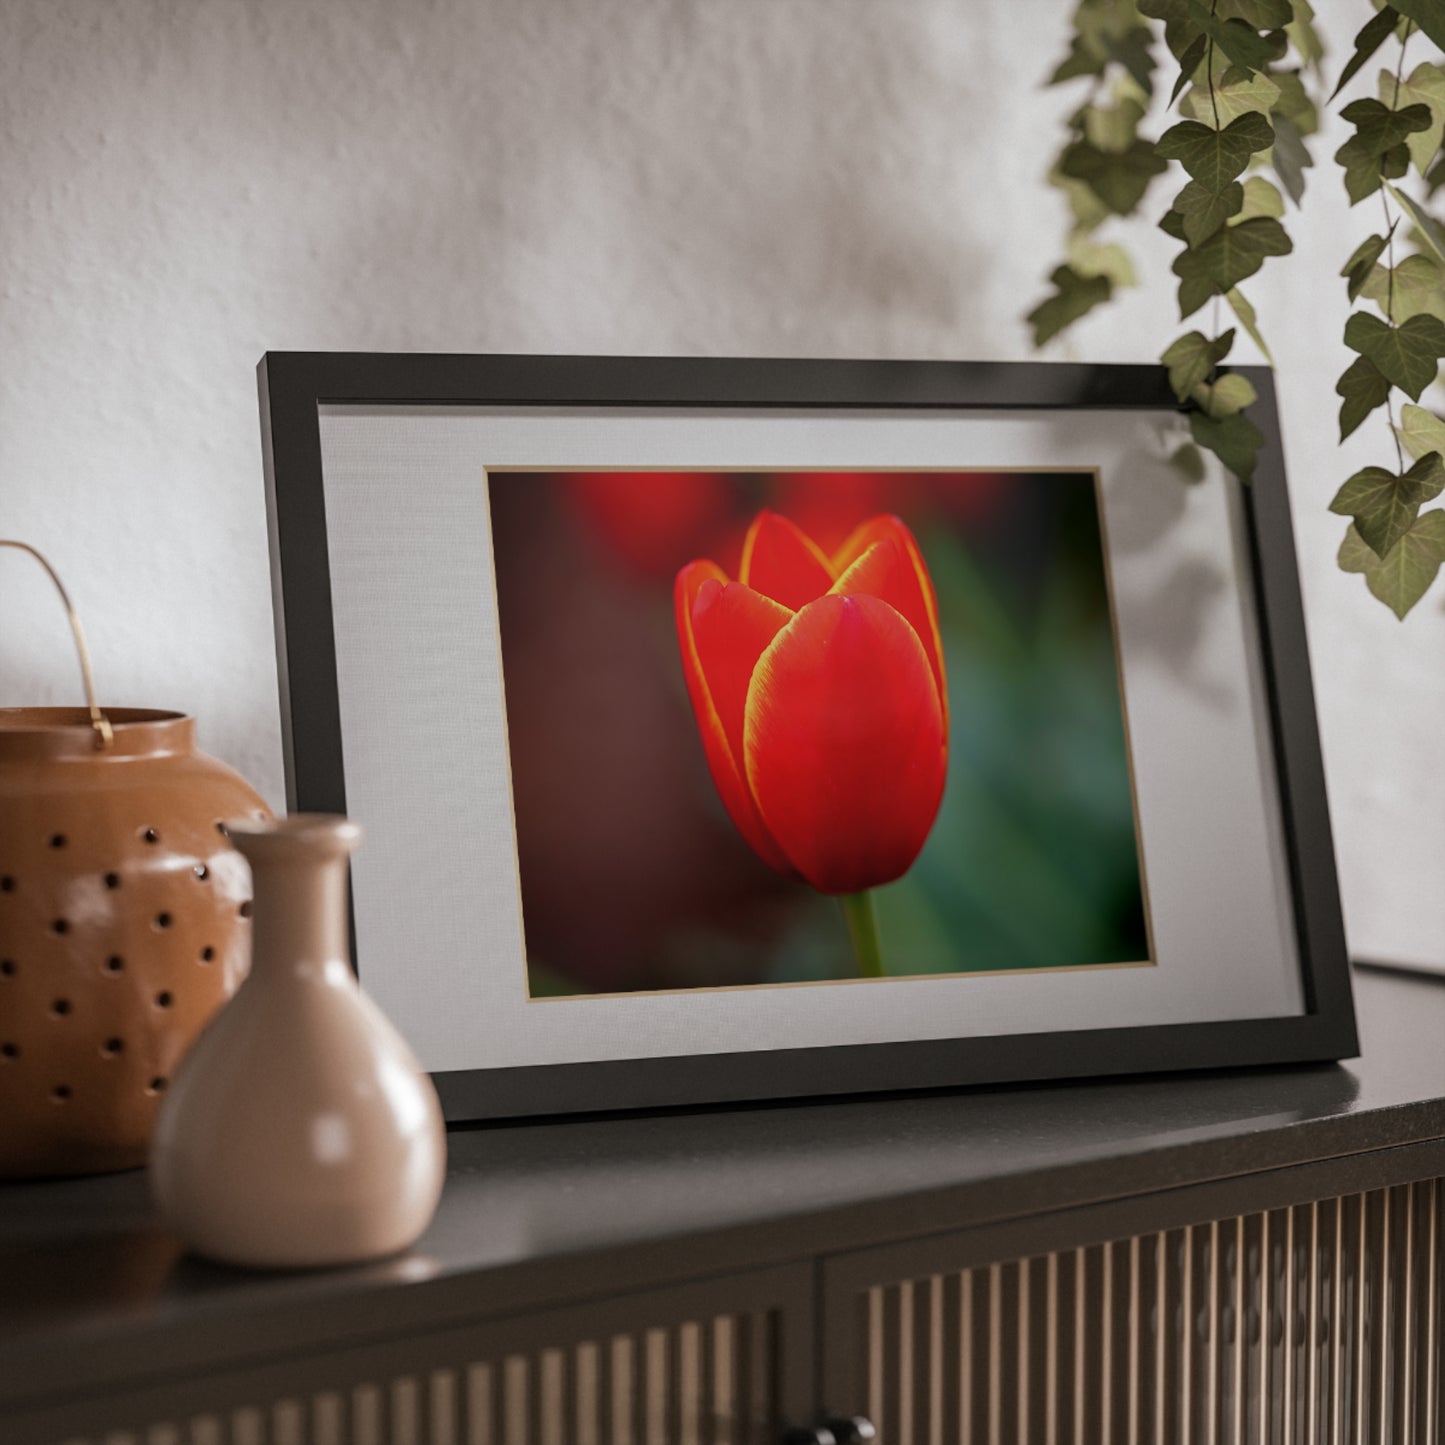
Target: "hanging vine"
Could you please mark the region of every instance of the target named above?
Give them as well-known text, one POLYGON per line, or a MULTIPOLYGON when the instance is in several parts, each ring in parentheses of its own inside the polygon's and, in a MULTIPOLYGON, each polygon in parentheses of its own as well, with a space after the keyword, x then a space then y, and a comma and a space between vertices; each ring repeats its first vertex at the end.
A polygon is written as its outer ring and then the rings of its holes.
POLYGON ((1057 87, 1086 77, 1090 82, 1086 99, 1068 118, 1068 137, 1048 180, 1064 194, 1072 214, 1065 259, 1049 276, 1054 290, 1028 314, 1035 346, 1043 346, 1095 308, 1111 300, 1118 288, 1137 284, 1133 260, 1120 244, 1099 240, 1098 233, 1112 218, 1135 216, 1154 178, 1168 167, 1138 130, 1153 96, 1154 32, 1131 0, 1081 0, 1074 13, 1068 53, 1047 81, 1057 87))
POLYGON ((1291 49, 1290 27, 1295 27, 1298 47, 1317 50, 1308 16, 1298 23, 1291 0, 1214 0, 1207 10, 1199 0, 1140 0, 1140 12, 1164 22, 1165 41, 1180 66, 1174 92, 1182 118, 1159 138, 1157 154, 1180 163, 1188 178, 1159 225, 1183 247, 1173 263, 1181 322, 1211 303, 1209 333, 1194 329, 1177 338, 1161 355, 1176 395, 1187 410, 1192 436, 1247 483, 1264 437, 1245 411, 1257 399, 1253 386, 1240 373, 1221 375, 1218 368, 1232 350, 1237 328, 1220 329, 1221 297, 1268 358, 1253 306, 1238 288, 1270 259, 1294 249, 1283 224, 1285 198, 1265 176, 1245 174, 1267 163, 1297 205, 1304 193, 1304 169, 1311 163, 1302 138, 1316 128, 1317 116, 1297 69, 1283 64, 1291 49))
POLYGON ((1217 370, 1232 348, 1236 330, 1219 331, 1220 296, 1268 357, 1253 307, 1238 287, 1270 257, 1290 251, 1280 190, 1263 177, 1243 174, 1268 161, 1286 193, 1299 204, 1310 159, 1303 138, 1317 130, 1318 115, 1302 81, 1302 69, 1319 64, 1321 49, 1306 0, 1183 0, 1082 0, 1075 12, 1069 54, 1049 79, 1055 85, 1086 74, 1094 79, 1089 100, 1070 118, 1070 136, 1049 179, 1066 191, 1073 217, 1067 262, 1051 275, 1056 291, 1028 315, 1039 347, 1135 280, 1132 264, 1120 245, 1090 246, 1094 231, 1111 215, 1132 216, 1139 210, 1153 179, 1177 159, 1189 179, 1159 224, 1184 247, 1174 263, 1182 321, 1213 300, 1210 335, 1195 329, 1176 339, 1162 357, 1196 439, 1248 481, 1262 437, 1244 410, 1256 397, 1246 377, 1217 370), (1154 29, 1150 20, 1163 21, 1164 41, 1180 68, 1170 99, 1185 117, 1152 146, 1138 134, 1152 90, 1154 29), (1111 108, 1100 104, 1104 92, 1113 95, 1111 108), (1292 51, 1299 64, 1283 64, 1292 51))
MULTIPOLYGON (((1262 438, 1246 413, 1255 393, 1244 376, 1219 371, 1234 343, 1235 327, 1220 331, 1220 300, 1269 358, 1253 307, 1238 288, 1271 258, 1291 251, 1282 192, 1300 206, 1311 161, 1304 142, 1319 124, 1303 78, 1318 69, 1323 50, 1306 0, 1080 0, 1068 55, 1050 83, 1092 75, 1095 91, 1070 121, 1070 138, 1050 179, 1068 194, 1073 215, 1069 263, 1054 271, 1055 292, 1028 316, 1040 346, 1134 280, 1132 265, 1118 243, 1102 248, 1115 262, 1112 272, 1084 244, 1108 215, 1134 216, 1162 163, 1177 162, 1189 177, 1159 224, 1183 246, 1174 262, 1181 321, 1210 306, 1210 327, 1178 336, 1161 357, 1197 441, 1248 482, 1262 438), (1154 76, 1151 21, 1159 21, 1179 71, 1170 98, 1184 118, 1164 132, 1150 156, 1139 134, 1154 76), (1111 81, 1115 120, 1106 129, 1099 98, 1111 81), (1268 165, 1278 186, 1257 172, 1268 165)), ((1445 0, 1372 0, 1331 102, 1392 38, 1400 48, 1378 77, 1377 95, 1350 100, 1339 113, 1354 132, 1335 154, 1352 207, 1379 195, 1382 228, 1359 243, 1342 268, 1350 302, 1370 303, 1349 316, 1343 340, 1355 357, 1337 382, 1342 442, 1382 407, 1391 430, 1394 465, 1365 467, 1339 487, 1330 508, 1351 520, 1337 558, 1402 619, 1428 590, 1445 562, 1445 508, 1426 506, 1445 493, 1445 419, 1420 403, 1445 358, 1445 230, 1426 209, 1445 181, 1445 0), (1406 69, 1412 38, 1437 52, 1406 69)))
POLYGON ((1356 356, 1338 382, 1341 441, 1383 406, 1392 434, 1395 467, 1369 466, 1351 476, 1335 494, 1330 510, 1351 519, 1337 558, 1343 570, 1362 574, 1370 592, 1403 618, 1428 590, 1445 559, 1445 509, 1421 510, 1445 490, 1445 421, 1418 404, 1445 357, 1445 234, 1404 185, 1412 169, 1429 199, 1441 181, 1440 150, 1445 131, 1445 72, 1435 60, 1422 61, 1407 77, 1404 64, 1414 34, 1445 49, 1445 6, 1413 3, 1384 7, 1362 27, 1335 92, 1345 87, 1391 36, 1399 41, 1395 66, 1379 71, 1378 98, 1354 99, 1340 111, 1355 132, 1336 154, 1352 206, 1379 193, 1383 229, 1362 241, 1341 269, 1351 303, 1363 298, 1379 311, 1355 310, 1346 323, 1343 340, 1356 356), (1402 404, 1397 422, 1393 392, 1399 390, 1415 404, 1402 404), (1413 248, 1397 261, 1397 246, 1413 248))

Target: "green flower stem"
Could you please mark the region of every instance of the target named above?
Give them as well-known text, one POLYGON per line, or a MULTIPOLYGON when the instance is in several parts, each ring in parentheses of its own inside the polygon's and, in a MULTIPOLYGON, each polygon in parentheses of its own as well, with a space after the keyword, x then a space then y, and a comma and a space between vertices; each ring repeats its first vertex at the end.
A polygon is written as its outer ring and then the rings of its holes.
POLYGON ((884 977, 885 973, 880 945, 875 905, 872 893, 867 890, 839 897, 858 962, 860 977, 884 977))

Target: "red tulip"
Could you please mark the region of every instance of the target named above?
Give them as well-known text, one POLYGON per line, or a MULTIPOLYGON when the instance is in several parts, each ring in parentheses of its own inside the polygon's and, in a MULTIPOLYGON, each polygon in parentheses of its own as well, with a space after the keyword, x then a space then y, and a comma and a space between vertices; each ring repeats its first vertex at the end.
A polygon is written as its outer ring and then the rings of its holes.
POLYGON ((830 894, 853 894, 892 881, 912 867, 933 825, 945 782, 948 722, 943 659, 933 587, 916 541, 899 518, 878 515, 857 528, 831 558, 788 519, 765 509, 754 520, 745 539, 738 581, 731 581, 713 561, 697 560, 681 569, 675 587, 676 618, 685 676, 713 780, 732 820, 756 852, 773 867, 830 894))

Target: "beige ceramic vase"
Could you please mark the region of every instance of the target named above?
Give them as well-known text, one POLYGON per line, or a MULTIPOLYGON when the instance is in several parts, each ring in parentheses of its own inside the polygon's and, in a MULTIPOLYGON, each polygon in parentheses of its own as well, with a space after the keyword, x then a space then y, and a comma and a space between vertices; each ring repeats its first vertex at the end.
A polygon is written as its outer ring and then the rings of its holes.
POLYGON ((445 1132, 435 1089, 396 1030, 361 990, 348 960, 347 858, 360 839, 360 827, 338 816, 300 814, 276 821, 244 820, 231 824, 231 841, 250 863, 254 885, 253 958, 250 976, 180 1065, 157 1119, 151 1154, 151 1188, 169 1223, 194 1252, 229 1263, 265 1267, 309 1267, 358 1261, 398 1252, 414 1242, 434 1215, 445 1173, 445 1132))

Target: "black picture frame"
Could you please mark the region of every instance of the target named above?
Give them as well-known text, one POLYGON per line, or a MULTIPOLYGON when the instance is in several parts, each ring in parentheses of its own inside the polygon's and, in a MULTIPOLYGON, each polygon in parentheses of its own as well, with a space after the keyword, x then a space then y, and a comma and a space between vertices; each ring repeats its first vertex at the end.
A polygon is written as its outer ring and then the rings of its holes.
MULTIPOLYGON (((929 1040, 452 1071, 434 1074, 448 1120, 484 1119, 1236 1066, 1330 1061, 1356 1055, 1357 1036, 1272 374, 1264 368, 1241 367, 1259 395, 1248 413, 1265 436, 1252 484, 1243 493, 1305 1006, 1300 1015, 948 1040, 929 1040)), ((287 803, 292 811, 347 811, 322 466, 319 409, 328 405, 777 409, 937 411, 1180 410, 1162 368, 1134 365, 568 356, 320 353, 272 352, 258 367, 287 803)))

